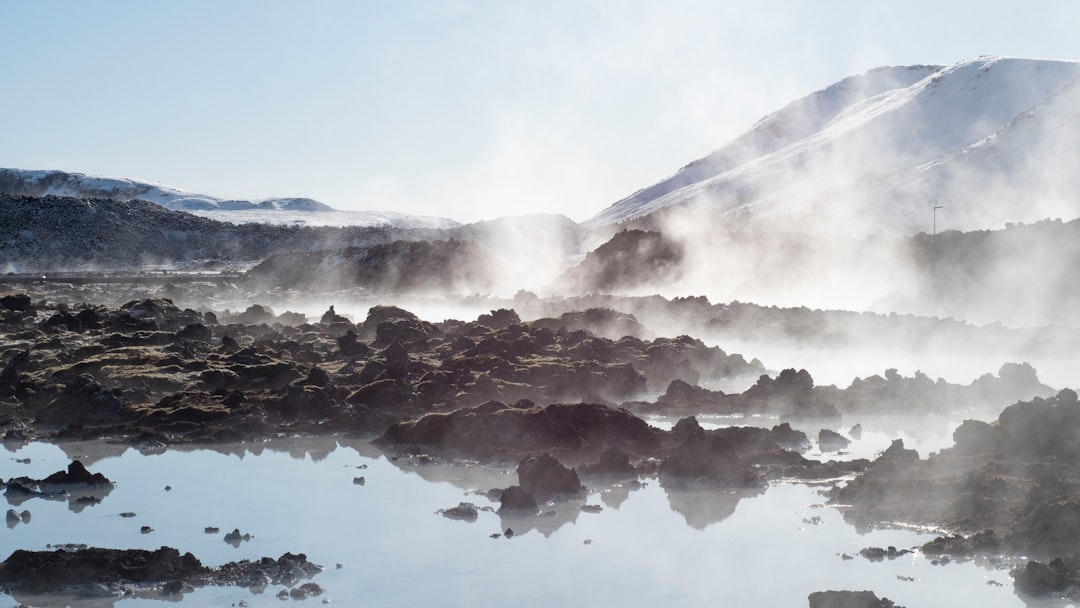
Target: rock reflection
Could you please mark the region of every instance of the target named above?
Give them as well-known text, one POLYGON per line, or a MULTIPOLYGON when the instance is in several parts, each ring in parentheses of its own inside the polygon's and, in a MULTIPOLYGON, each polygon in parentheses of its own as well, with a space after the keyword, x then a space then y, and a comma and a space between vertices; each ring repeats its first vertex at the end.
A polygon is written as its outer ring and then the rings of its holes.
POLYGON ((586 502, 584 498, 573 498, 568 500, 541 505, 539 513, 534 515, 515 513, 499 513, 501 529, 504 533, 508 529, 512 530, 515 537, 535 530, 545 537, 550 537, 553 533, 566 524, 575 522, 586 502))
POLYGON ((496 488, 504 488, 515 484, 517 480, 515 471, 497 467, 480 465, 469 463, 453 463, 430 461, 423 457, 416 458, 388 457, 388 462, 403 472, 414 474, 430 483, 447 483, 466 491, 484 492, 496 488))
MULTIPOLYGON (((85 594, 38 594, 18 592, 11 592, 11 597, 21 606, 30 606, 42 608, 68 608, 74 606, 81 608, 115 608, 117 602, 123 600, 138 599, 136 594, 126 595, 120 592, 113 592, 106 588, 101 588, 101 597, 96 597, 85 594)), ((159 600, 178 602, 184 601, 183 595, 165 596, 148 592, 143 597, 159 600)))
POLYGON ((699 530, 703 530, 713 524, 721 522, 731 516, 735 511, 739 502, 745 498, 750 498, 765 493, 765 488, 745 488, 729 490, 718 489, 700 490, 683 490, 665 489, 670 507, 675 512, 682 515, 688 526, 699 530))

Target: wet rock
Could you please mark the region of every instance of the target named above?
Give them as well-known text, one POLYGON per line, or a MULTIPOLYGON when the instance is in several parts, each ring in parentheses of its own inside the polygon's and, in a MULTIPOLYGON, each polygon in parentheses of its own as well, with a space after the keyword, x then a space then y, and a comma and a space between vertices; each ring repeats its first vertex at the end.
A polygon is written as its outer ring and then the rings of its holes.
MULTIPOLYGON (((526 490, 520 486, 510 486, 502 491, 500 497, 500 506, 498 510, 498 514, 521 515, 529 515, 537 513, 539 509, 536 498, 526 490)), ((512 536, 512 532, 508 529, 507 536, 512 536)))
POLYGON ((88 489, 99 489, 112 488, 114 484, 101 473, 90 473, 80 461, 74 459, 69 465, 66 471, 59 471, 48 476, 40 482, 42 491, 49 492, 65 490, 88 489))
POLYGON ((859 553, 861 556, 872 562, 879 562, 886 559, 893 560, 901 556, 911 554, 911 550, 898 550, 895 546, 890 546, 886 548, 878 547, 871 547, 863 548, 859 553))
MULTIPOLYGON (((164 547, 153 551, 137 549, 120 550, 71 545, 58 548, 53 551, 37 551, 15 550, 0 566, 0 588, 9 593, 54 594, 70 594, 84 597, 105 586, 118 592, 137 597, 156 587, 167 594, 176 594, 207 585, 251 586, 252 581, 263 581, 267 584, 293 586, 321 571, 322 567, 308 561, 304 554, 286 553, 276 559, 265 557, 255 561, 247 560, 227 563, 216 569, 207 568, 190 553, 181 554, 176 548, 164 547)), ((305 593, 315 594, 315 588, 305 587, 305 593)))
POLYGON ((660 482, 665 488, 680 489, 700 489, 754 487, 764 484, 759 476, 739 457, 731 443, 720 436, 708 433, 697 427, 683 431, 676 429, 681 434, 685 434, 685 438, 662 462, 659 469, 660 482))
POLYGON ((190 553, 181 554, 178 550, 166 546, 154 551, 87 548, 79 550, 36 551, 16 550, 0 565, 0 585, 11 591, 46 593, 85 588, 93 584, 127 583, 131 584, 162 583, 177 581, 197 581, 211 575, 212 571, 204 566, 190 553))
POLYGON ((1067 392, 1059 399, 1038 399, 1006 407, 995 422, 966 421, 953 433, 955 445, 930 456, 925 461, 896 441, 864 473, 836 491, 829 500, 853 506, 844 515, 860 525, 899 520, 954 529, 972 539, 979 539, 978 533, 993 526, 995 543, 974 542, 971 551, 988 550, 1019 553, 1040 558, 1069 554, 1080 540, 1080 466, 1076 465, 1080 450, 1074 438, 1080 435, 1080 409, 1067 392))
POLYGON ((289 593, 290 597, 295 600, 303 600, 312 597, 320 596, 325 590, 316 583, 310 582, 312 583, 305 583, 293 588, 289 593))
POLYGON ((234 547, 238 547, 243 542, 249 541, 254 537, 250 534, 246 533, 241 533, 237 527, 231 532, 227 533, 224 537, 224 541, 234 547))
POLYGON ((965 558, 980 555, 991 555, 1000 554, 1003 549, 1003 543, 994 530, 987 530, 968 536, 958 534, 938 537, 924 544, 920 549, 924 555, 935 558, 945 556, 951 556, 957 558, 965 558))
POLYGON ((634 480, 638 479, 638 471, 630 462, 630 457, 617 446, 613 446, 601 453, 598 461, 591 464, 581 466, 577 469, 581 478, 607 483, 615 483, 634 480))
POLYGON ((580 480, 575 470, 567 468, 546 452, 538 457, 531 457, 524 460, 518 465, 517 470, 520 486, 530 493, 537 501, 541 503, 556 499, 565 499, 569 497, 579 497, 583 495, 585 488, 581 485, 580 480))
POLYGON ((470 408, 463 408, 447 414, 429 414, 418 419, 392 425, 376 442, 379 446, 398 447, 412 446, 445 456, 481 459, 495 459, 508 455, 524 456, 531 452, 558 450, 579 451, 588 448, 597 452, 615 445, 628 452, 653 452, 659 445, 661 432, 627 412, 600 405, 584 404, 555 404, 544 407, 516 408, 497 402, 490 402, 470 408))
POLYGON ((830 591, 811 593, 808 598, 810 608, 901 608, 886 598, 879 598, 871 591, 830 591))
POLYGON ((851 441, 845 437, 834 431, 827 429, 820 429, 818 436, 818 443, 819 447, 822 452, 833 452, 845 449, 850 445, 851 441))
POLYGON ((1031 560, 1024 567, 1015 569, 1011 573, 1017 593, 1027 597, 1065 596, 1067 598, 1080 598, 1080 555, 1074 555, 1068 558, 1055 558, 1047 563, 1031 560))
POLYGON ((478 510, 475 504, 468 502, 461 502, 458 506, 446 509, 440 509, 438 513, 449 519, 473 522, 478 519, 478 510))

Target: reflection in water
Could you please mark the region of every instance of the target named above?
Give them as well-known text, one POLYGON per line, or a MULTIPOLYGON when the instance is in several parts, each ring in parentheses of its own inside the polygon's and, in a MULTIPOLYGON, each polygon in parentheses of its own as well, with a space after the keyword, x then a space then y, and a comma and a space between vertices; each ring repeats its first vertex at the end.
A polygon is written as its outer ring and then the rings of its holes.
POLYGON ((532 515, 498 513, 502 532, 510 528, 513 532, 513 536, 519 536, 533 530, 537 531, 545 537, 549 537, 560 528, 566 524, 576 522, 581 511, 581 507, 585 504, 585 500, 580 498, 546 504, 540 507, 540 513, 532 515))
POLYGON ((32 499, 39 499, 49 501, 66 501, 69 509, 77 513, 82 512, 85 508, 97 505, 114 490, 111 486, 100 486, 92 488, 87 488, 57 491, 40 492, 23 486, 16 480, 10 480, 13 482, 5 489, 4 496, 10 506, 17 507, 32 499))
POLYGON ((613 509, 618 509, 629 497, 632 490, 636 490, 642 487, 641 483, 637 481, 623 484, 615 484, 600 489, 600 497, 602 502, 607 506, 613 509))
MULTIPOLYGON (((51 500, 34 504, 34 524, 3 531, 5 547, 45 550, 51 542, 154 549, 164 545, 191 552, 208 565, 301 551, 328 568, 316 577, 334 606, 448 605, 477 607, 606 604, 639 605, 805 605, 808 592, 831 588, 869 588, 906 606, 955 605, 1020 606, 1009 584, 1002 590, 986 585, 987 573, 973 565, 933 566, 921 556, 880 564, 836 557, 870 545, 912 547, 929 539, 912 531, 875 531, 862 538, 831 508, 809 511, 821 501, 815 490, 798 484, 782 484, 761 492, 666 491, 653 481, 609 485, 589 484, 591 505, 604 504, 602 512, 581 514, 586 499, 546 504, 535 518, 504 517, 484 508, 494 504, 482 492, 515 484, 515 472, 468 465, 422 464, 408 459, 390 460, 366 441, 337 438, 306 439, 278 438, 271 441, 225 446, 185 446, 152 456, 122 446, 29 444, 16 452, 34 461, 18 467, 29 476, 43 476, 70 462, 70 455, 106 454, 95 468, 117 483, 103 507, 76 513, 51 500), (467 500, 480 506, 474 523, 449 520, 437 512, 467 500), (235 548, 223 542, 221 534, 236 527, 254 537, 235 548), (366 486, 353 485, 358 467, 365 467, 366 486), (514 538, 495 541, 488 537, 513 528, 514 538), (810 513, 821 518, 819 526, 803 523, 810 513), (775 585, 777 571, 784 571, 784 585, 775 585), (898 575, 915 577, 918 584, 899 581, 898 575), (144 524, 153 527, 153 534, 139 534, 144 524), (220 526, 220 532, 205 534, 207 526, 220 526)), ((269 586, 260 594, 245 588, 205 588, 184 595, 185 605, 273 604, 281 586, 269 586)), ((113 606, 117 598, 68 599, 0 596, 0 604, 113 606)), ((162 606, 160 600, 126 599, 118 603, 126 608, 162 606)))
POLYGON ((754 488, 727 490, 675 490, 665 488, 669 505, 673 511, 681 515, 689 526, 699 530, 703 530, 710 525, 721 522, 734 514, 739 503, 742 499, 760 495, 766 492, 764 488, 754 488))

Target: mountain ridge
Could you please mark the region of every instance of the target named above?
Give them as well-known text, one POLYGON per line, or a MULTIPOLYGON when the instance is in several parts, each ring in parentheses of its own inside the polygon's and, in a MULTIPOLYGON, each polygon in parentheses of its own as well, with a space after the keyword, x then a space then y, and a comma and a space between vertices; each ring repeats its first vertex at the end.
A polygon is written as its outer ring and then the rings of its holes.
MULTIPOLYGON (((1002 204, 977 206, 971 202, 988 194, 978 189, 980 179, 969 180, 971 192, 950 190, 944 180, 935 188, 910 186, 921 182, 935 161, 946 165, 995 133, 1002 139, 1027 113, 1050 107, 1058 112, 1043 121, 1062 125, 1030 138, 1026 148, 1009 152, 1012 156, 1039 155, 1047 145, 1070 153, 1069 159, 1080 160, 1070 146, 1053 143, 1067 134, 1067 144, 1080 139, 1080 119, 1066 112, 1080 96, 1075 85, 1080 79, 1080 62, 992 57, 982 57, 945 67, 923 66, 881 68, 847 79, 795 101, 757 122, 748 132, 704 158, 693 161, 668 178, 623 198, 583 223, 593 229, 644 218, 656 212, 693 203, 721 216, 744 215, 759 217, 793 212, 800 217, 822 216, 838 209, 862 223, 867 233, 884 228, 910 232, 927 228, 930 206, 947 200, 954 227, 970 229, 1000 226, 1006 221, 1033 221, 1042 218, 1030 210, 1002 204), (777 146, 754 145, 771 139, 777 146), (726 165, 716 159, 740 160, 726 165)), ((1045 183, 1031 166, 1026 174, 1013 169, 1012 180, 1043 197, 1045 183)), ((1080 193, 1080 180, 1061 173, 1053 188, 1080 193)), ((1059 210, 1080 216, 1080 208, 1057 205, 1059 210)), ((970 166, 966 173, 976 173, 984 167, 970 166)), ((1054 159, 1059 167, 1065 159, 1054 159)))

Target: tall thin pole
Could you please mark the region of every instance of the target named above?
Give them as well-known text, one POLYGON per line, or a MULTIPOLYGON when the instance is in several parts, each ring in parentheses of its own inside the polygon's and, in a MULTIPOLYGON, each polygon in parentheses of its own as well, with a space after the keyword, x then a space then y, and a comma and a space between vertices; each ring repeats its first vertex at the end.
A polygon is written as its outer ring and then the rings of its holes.
POLYGON ((940 205, 933 207, 933 232, 932 236, 936 236, 936 214, 938 209, 942 209, 944 207, 940 205))

